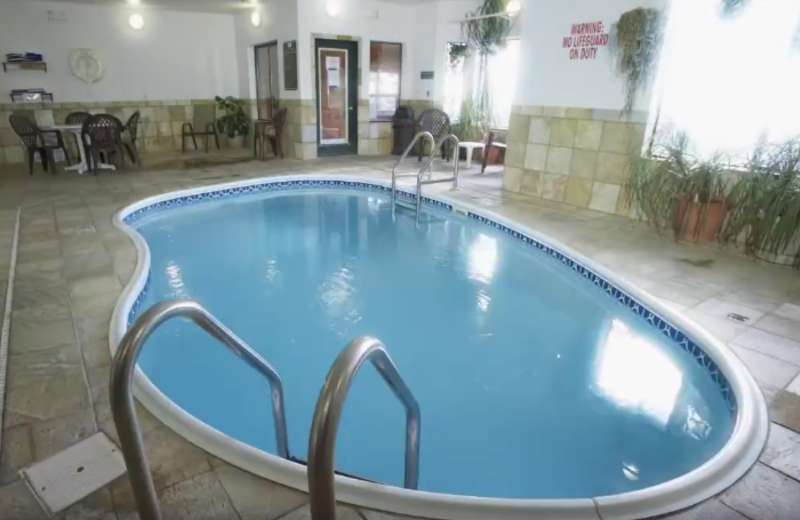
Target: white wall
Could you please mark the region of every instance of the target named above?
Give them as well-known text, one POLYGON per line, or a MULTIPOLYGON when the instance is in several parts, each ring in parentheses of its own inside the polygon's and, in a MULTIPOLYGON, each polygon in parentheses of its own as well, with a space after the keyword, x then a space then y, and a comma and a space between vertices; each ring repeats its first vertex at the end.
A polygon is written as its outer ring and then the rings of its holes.
POLYGON ((135 31, 126 23, 132 11, 124 7, 110 7, 78 4, 9 0, 0 0, 0 53, 35 51, 43 53, 48 65, 48 73, 23 71, 0 74, 0 95, 5 97, 12 88, 40 87, 54 93, 56 102, 85 101, 188 99, 211 98, 216 95, 238 95, 237 61, 230 58, 235 53, 234 16, 229 14, 207 14, 158 10, 140 10, 146 22, 143 29, 135 31), (92 48, 105 67, 105 77, 90 89, 71 74, 69 63, 70 50, 76 48, 92 48), (49 21, 46 14, 48 9, 66 12, 68 21, 49 21))
MULTIPOLYGON (((569 50, 561 47, 564 36, 569 36, 571 24, 602 21, 607 31, 621 14, 637 7, 663 7, 667 13, 668 0, 523 0, 523 16, 521 20, 521 60, 514 104, 612 109, 621 109, 625 103, 621 81, 614 75, 607 47, 600 47, 595 60, 569 60, 569 50)), ((644 110, 648 108, 649 93, 645 92, 639 95, 634 108, 644 110)))
POLYGON ((254 56, 253 47, 257 45, 274 41, 278 41, 280 92, 280 99, 295 99, 300 97, 300 90, 288 91, 284 90, 283 59, 283 42, 298 39, 298 20, 297 3, 293 0, 271 0, 260 4, 259 9, 262 21, 260 26, 256 27, 251 22, 252 10, 245 10, 235 16, 236 60, 238 71, 239 97, 255 99, 256 95, 254 56))

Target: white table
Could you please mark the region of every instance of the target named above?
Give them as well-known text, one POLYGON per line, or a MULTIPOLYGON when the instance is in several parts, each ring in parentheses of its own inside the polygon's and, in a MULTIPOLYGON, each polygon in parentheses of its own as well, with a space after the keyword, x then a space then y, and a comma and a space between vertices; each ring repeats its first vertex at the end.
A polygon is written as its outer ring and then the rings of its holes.
MULTIPOLYGON (((70 132, 76 137, 77 145, 80 157, 80 163, 64 168, 68 171, 76 171, 80 174, 86 173, 89 169, 86 152, 83 140, 81 136, 82 125, 55 125, 44 128, 47 130, 56 130, 70 132)), ((96 166, 100 169, 114 170, 117 168, 113 165, 99 162, 96 166)))
POLYGON ((471 168, 473 153, 475 149, 485 150, 485 143, 481 142, 459 142, 459 148, 464 148, 466 151, 466 167, 467 169, 471 168))

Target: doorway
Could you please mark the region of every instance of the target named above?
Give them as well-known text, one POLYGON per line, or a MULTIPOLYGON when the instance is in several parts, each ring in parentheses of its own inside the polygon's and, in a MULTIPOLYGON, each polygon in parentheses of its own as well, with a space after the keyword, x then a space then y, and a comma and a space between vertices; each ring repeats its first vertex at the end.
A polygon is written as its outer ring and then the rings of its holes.
POLYGON ((315 44, 316 68, 316 104, 317 114, 318 156, 353 154, 357 153, 358 147, 358 119, 357 115, 358 103, 358 43, 354 41, 316 39, 315 44))
POLYGON ((271 119, 274 111, 279 104, 279 95, 280 91, 279 80, 278 47, 276 40, 265 44, 254 46, 255 54, 256 92, 258 119, 271 119))

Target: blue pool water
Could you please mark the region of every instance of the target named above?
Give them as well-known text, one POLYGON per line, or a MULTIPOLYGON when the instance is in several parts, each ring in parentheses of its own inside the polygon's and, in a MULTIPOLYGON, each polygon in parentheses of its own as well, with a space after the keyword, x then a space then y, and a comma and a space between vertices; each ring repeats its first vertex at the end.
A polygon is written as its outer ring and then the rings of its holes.
MULTIPOLYGON (((175 209, 143 218, 134 225, 148 242, 152 256, 152 279, 144 307, 168 298, 195 298, 275 366, 284 381, 291 454, 305 460, 313 410, 326 374, 338 353, 355 337, 372 334, 384 343, 419 402, 422 413, 420 490, 466 495, 527 498, 584 498, 632 491, 673 479, 703 464, 723 447, 734 427, 731 413, 712 379, 693 358, 601 290, 551 258, 480 223, 436 210, 427 210, 424 225, 416 228, 412 213, 402 209, 393 223, 387 194, 322 189, 257 195, 175 209)), ((265 451, 276 453, 268 384, 244 363, 188 322, 171 322, 158 331, 143 351, 140 364, 153 383, 179 406, 216 429, 265 451)), ((357 376, 345 409, 337 445, 337 469, 392 485, 403 485, 404 410, 370 365, 357 376)))

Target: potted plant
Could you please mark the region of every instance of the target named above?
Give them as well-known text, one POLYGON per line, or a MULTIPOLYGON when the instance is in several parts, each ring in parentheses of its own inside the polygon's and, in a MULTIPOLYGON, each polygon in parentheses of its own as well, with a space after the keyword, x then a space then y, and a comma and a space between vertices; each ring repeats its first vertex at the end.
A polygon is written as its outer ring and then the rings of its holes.
MULTIPOLYGON (((472 98, 467 98, 462 103, 458 123, 454 125, 453 132, 461 142, 483 142, 488 125, 486 116, 479 108, 476 102, 472 98)), ((462 148, 459 152, 460 159, 465 159, 466 150, 462 148)), ((476 153, 475 160, 481 160, 482 156, 478 158, 476 153)))
POLYGON ((230 96, 223 98, 216 96, 215 98, 218 108, 225 113, 217 119, 217 126, 218 130, 226 135, 231 148, 243 148, 244 136, 248 134, 250 123, 250 118, 245 114, 244 107, 244 101, 230 96))
POLYGON ((760 147, 753 152, 739 180, 732 188, 729 197, 733 207, 721 237, 724 243, 743 241, 745 254, 757 258, 800 267, 800 140, 796 138, 777 145, 760 147))
POLYGON ((702 242, 712 241, 718 238, 729 209, 724 172, 727 164, 723 157, 718 154, 708 159, 701 159, 690 153, 688 137, 684 134, 676 134, 665 144, 657 146, 634 162, 626 188, 628 201, 639 215, 660 231, 671 227, 676 238, 702 242))
POLYGON ((622 112, 629 113, 632 109, 638 93, 647 86, 657 65, 659 52, 663 39, 665 23, 665 17, 661 10, 650 8, 637 8, 622 14, 617 22, 613 24, 609 32, 609 39, 608 48, 613 62, 616 75, 624 80, 625 104, 622 112))

